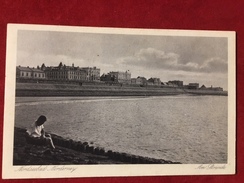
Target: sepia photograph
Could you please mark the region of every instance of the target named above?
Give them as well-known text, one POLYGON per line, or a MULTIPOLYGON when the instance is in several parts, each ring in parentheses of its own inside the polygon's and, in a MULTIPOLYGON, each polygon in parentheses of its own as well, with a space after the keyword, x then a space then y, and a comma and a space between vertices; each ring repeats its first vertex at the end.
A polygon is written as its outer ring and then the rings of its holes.
POLYGON ((236 112, 235 45, 235 32, 228 31, 174 30, 83 27, 16 24, 9 24, 7 35, 6 75, 4 122, 3 165, 3 178, 44 178, 77 177, 118 176, 194 175, 235 174, 235 135, 236 112))

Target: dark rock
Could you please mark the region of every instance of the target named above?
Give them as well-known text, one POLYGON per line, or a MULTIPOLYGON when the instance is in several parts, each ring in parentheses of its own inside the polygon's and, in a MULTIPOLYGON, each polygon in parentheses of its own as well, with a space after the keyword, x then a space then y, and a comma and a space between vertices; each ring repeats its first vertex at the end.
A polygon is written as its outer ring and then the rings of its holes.
POLYGON ((138 164, 139 162, 139 157, 134 155, 132 155, 132 162, 130 163, 134 164, 138 164))
POLYGON ((78 160, 74 160, 73 163, 75 164, 79 164, 79 161, 78 160))
POLYGON ((132 156, 129 154, 125 154, 124 157, 124 161, 130 163, 132 162, 132 156))
POLYGON ((79 140, 76 144, 76 149, 74 150, 78 151, 81 151, 81 146, 82 144, 79 140))
POLYGON ((113 152, 113 159, 121 161, 120 160, 120 153, 116 152, 113 152))
POLYGON ((87 164, 98 164, 98 163, 92 160, 88 160, 87 164))
POLYGON ((59 137, 58 139, 57 137, 57 145, 62 146, 64 146, 64 139, 59 137))
POLYGON ((25 136, 25 130, 21 131, 16 131, 17 128, 15 128, 13 163, 13 165, 57 165, 59 164, 63 165, 80 164, 118 164, 122 163, 133 164, 159 164, 157 163, 166 164, 180 164, 180 162, 174 162, 166 160, 159 160, 151 158, 144 157, 132 155, 124 153, 114 152, 111 150, 105 152, 104 148, 89 146, 87 142, 78 142, 71 140, 66 140, 59 136, 52 136, 56 149, 52 149, 46 146, 40 145, 30 144, 26 143, 24 136, 25 136), (95 153, 96 155, 89 154, 85 154, 85 152, 95 153), (107 158, 103 156, 109 157, 107 158))
POLYGON ((65 138, 64 143, 64 147, 69 148, 70 147, 70 143, 68 139, 67 141, 65 138))
POLYGON ((94 149, 94 153, 98 155, 100 154, 100 149, 101 148, 97 147, 94 149))
POLYGON ((52 159, 57 161, 58 160, 59 160, 57 156, 56 155, 52 155, 52 159))
POLYGON ((112 150, 108 150, 107 155, 109 158, 113 158, 113 151, 112 150))
POLYGON ((79 144, 78 148, 79 146, 79 151, 84 152, 86 152, 86 145, 82 144, 79 144))
POLYGON ((68 142, 68 148, 72 148, 72 146, 74 142, 72 139, 69 139, 68 142))
POLYGON ((100 148, 99 153, 101 155, 105 155, 105 150, 102 148, 100 148))
POLYGON ((32 148, 29 147, 25 147, 24 152, 26 153, 30 153, 30 149, 32 148))
POLYGON ((52 155, 52 152, 49 150, 47 150, 42 153, 47 156, 52 155))
POLYGON ((88 152, 90 153, 94 153, 94 148, 95 147, 91 146, 89 147, 88 148, 88 152))
POLYGON ((71 144, 70 148, 74 150, 78 150, 77 149, 78 142, 74 141, 72 141, 71 144))
POLYGON ((84 145, 84 152, 89 153, 89 145, 84 145))
POLYGON ((120 161, 125 162, 126 160, 126 153, 121 153, 119 159, 120 157, 120 161))

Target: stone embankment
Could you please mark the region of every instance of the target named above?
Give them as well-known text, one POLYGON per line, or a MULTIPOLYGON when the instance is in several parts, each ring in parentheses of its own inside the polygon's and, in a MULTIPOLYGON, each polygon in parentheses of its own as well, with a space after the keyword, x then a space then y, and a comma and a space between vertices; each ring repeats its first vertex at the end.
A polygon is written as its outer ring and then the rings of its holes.
POLYGON ((128 85, 122 86, 111 86, 101 85, 103 86, 97 85, 88 85, 82 86, 75 84, 58 84, 36 83, 16 83, 16 96, 154 96, 177 95, 182 94, 205 95, 222 95, 226 96, 227 92, 220 91, 202 90, 185 90, 181 88, 172 88, 150 87, 138 87, 128 85))
POLYGON ((14 141, 14 165, 51 165, 84 164, 181 164, 178 162, 174 162, 166 160, 139 156, 125 153, 110 151, 112 150, 105 151, 104 148, 96 147, 90 145, 86 142, 74 141, 70 139, 66 139, 54 134, 52 134, 53 141, 56 147, 54 150, 48 147, 44 146, 40 146, 33 144, 28 144, 25 139, 25 129, 15 128, 14 141))

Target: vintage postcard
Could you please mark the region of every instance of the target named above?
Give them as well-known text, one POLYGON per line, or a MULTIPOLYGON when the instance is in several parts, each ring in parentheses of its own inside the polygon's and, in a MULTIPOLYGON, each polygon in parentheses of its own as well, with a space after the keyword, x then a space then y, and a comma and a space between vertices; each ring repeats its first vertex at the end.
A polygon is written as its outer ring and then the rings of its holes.
POLYGON ((230 174, 235 174, 236 107, 236 82, 235 73, 236 63, 235 32, 227 31, 208 31, 106 28, 39 25, 9 24, 7 30, 7 44, 4 123, 2 175, 4 179, 41 178, 86 177, 193 175, 207 175, 230 174))

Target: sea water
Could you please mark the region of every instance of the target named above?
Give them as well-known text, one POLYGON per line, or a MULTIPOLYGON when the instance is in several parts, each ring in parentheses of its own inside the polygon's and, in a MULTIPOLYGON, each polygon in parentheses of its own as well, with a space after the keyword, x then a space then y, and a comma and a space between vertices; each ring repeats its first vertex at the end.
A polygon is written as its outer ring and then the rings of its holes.
POLYGON ((26 128, 37 119, 39 115, 46 115, 48 120, 45 124, 45 130, 74 140, 86 141, 97 147, 102 147, 106 150, 110 150, 144 156, 180 162, 186 164, 223 163, 227 163, 227 111, 227 96, 205 96, 179 95, 177 96, 145 97, 17 97, 15 108, 15 126, 26 128))

